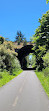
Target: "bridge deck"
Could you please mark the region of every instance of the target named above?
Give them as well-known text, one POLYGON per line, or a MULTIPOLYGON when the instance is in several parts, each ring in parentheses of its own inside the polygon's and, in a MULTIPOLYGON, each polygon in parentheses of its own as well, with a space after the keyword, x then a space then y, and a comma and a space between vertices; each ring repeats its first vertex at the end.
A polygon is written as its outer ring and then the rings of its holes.
MULTIPOLYGON (((23 43, 21 42, 19 46, 17 42, 13 43, 15 44, 17 49, 19 49, 23 47, 23 43)), ((33 45, 33 46, 35 45, 29 42, 27 42, 27 45, 33 45)))

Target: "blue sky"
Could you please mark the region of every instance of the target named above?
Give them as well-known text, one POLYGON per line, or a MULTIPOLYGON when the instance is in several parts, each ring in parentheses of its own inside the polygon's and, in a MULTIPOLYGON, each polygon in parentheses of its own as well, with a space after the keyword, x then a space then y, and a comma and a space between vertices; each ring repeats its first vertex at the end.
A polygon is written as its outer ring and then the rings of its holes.
POLYGON ((20 31, 24 34, 24 38, 25 36, 26 38, 29 42, 30 36, 32 36, 34 34, 36 29, 39 25, 38 19, 41 18, 42 14, 47 13, 45 12, 49 10, 49 3, 47 4, 46 5, 46 0, 0 0, 0 36, 4 36, 2 37, 8 38, 13 41, 15 40, 16 35, 17 31, 21 30, 20 31))

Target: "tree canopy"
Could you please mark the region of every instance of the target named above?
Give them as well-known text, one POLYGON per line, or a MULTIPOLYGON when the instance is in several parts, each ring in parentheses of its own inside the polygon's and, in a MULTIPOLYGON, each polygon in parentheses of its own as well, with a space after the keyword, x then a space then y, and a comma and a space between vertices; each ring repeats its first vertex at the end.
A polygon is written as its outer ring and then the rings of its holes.
POLYGON ((36 64, 38 65, 39 69, 42 69, 43 65, 43 59, 42 58, 45 53, 46 55, 46 53, 49 49, 49 9, 46 13, 45 15, 44 13, 41 19, 39 19, 40 26, 37 28, 33 37, 33 43, 35 43, 34 49, 36 53, 36 64))
POLYGON ((49 0, 46 0, 46 4, 47 2, 48 4, 49 0))
POLYGON ((14 70, 19 70, 21 67, 19 62, 16 56, 17 56, 17 53, 15 51, 15 47, 16 47, 12 41, 6 41, 4 37, 0 37, 0 71, 2 71, 6 70, 10 72, 10 74, 13 74, 14 70))
POLYGON ((19 46, 21 41, 22 42, 24 38, 24 36, 21 31, 17 31, 16 40, 16 41, 18 44, 19 46))

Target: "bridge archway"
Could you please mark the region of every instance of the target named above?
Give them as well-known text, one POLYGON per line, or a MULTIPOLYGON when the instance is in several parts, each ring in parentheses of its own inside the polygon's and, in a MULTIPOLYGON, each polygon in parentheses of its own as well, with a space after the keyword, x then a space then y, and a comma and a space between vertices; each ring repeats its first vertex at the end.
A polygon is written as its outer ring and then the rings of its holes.
POLYGON ((27 45, 23 47, 22 48, 17 50, 16 48, 15 52, 16 50, 18 54, 17 58, 19 59, 21 66, 22 69, 26 69, 27 67, 27 62, 25 58, 27 56, 31 53, 34 53, 35 55, 35 51, 31 49, 35 46, 31 45, 27 45))

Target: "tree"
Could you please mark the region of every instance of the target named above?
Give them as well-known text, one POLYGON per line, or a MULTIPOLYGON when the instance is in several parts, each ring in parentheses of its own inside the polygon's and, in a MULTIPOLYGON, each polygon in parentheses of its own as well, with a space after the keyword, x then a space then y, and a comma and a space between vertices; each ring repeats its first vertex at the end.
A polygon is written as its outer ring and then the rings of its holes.
POLYGON ((27 45, 27 41, 25 37, 23 41, 23 46, 26 46, 27 45))
POLYGON ((41 19, 39 19, 40 25, 36 30, 35 35, 34 33, 33 41, 35 44, 34 49, 36 53, 36 63, 38 67, 39 70, 42 70, 43 66, 44 68, 43 63, 43 59, 42 58, 45 53, 49 50, 49 9, 46 13, 45 15, 44 13, 41 19))
POLYGON ((0 39, 1 42, 0 47, 0 71, 2 71, 6 70, 10 72, 12 75, 13 73, 13 71, 16 70, 16 71, 20 69, 21 67, 19 62, 16 56, 17 56, 17 53, 15 51, 14 47, 15 47, 13 43, 10 41, 6 42, 8 41, 4 41, 4 42, 2 41, 6 39, 0 39))
POLYGON ((48 4, 49 0, 46 0, 46 4, 47 2, 48 4))
POLYGON ((44 62, 44 66, 47 67, 49 67, 49 49, 43 57, 42 57, 44 62))
POLYGON ((22 42, 24 38, 24 35, 20 32, 22 31, 17 31, 16 40, 16 41, 18 44, 19 46, 20 44, 20 42, 22 42))
POLYGON ((20 35, 18 38, 17 44, 18 42, 18 45, 20 45, 21 39, 20 35))
POLYGON ((30 38, 30 43, 31 45, 33 40, 31 36, 30 38))
POLYGON ((4 40, 4 39, 5 38, 0 36, 0 44, 3 44, 4 40))

